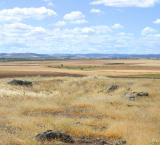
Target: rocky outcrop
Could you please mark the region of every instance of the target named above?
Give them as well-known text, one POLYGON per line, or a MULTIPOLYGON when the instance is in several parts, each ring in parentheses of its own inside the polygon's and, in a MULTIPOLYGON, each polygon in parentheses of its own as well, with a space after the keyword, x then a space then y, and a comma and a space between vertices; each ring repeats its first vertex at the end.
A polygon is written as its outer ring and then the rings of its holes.
POLYGON ((118 85, 114 84, 115 85, 110 85, 112 86, 108 87, 107 92, 109 93, 114 91, 118 89, 120 87, 118 85))
POLYGON ((7 83, 11 85, 25 86, 32 86, 32 82, 31 81, 19 80, 13 80, 7 83))
POLYGON ((127 93, 126 96, 130 101, 135 101, 137 98, 149 96, 149 93, 147 92, 130 92, 132 93, 127 93))
POLYGON ((41 134, 36 135, 35 139, 38 141, 42 141, 42 142, 46 141, 59 140, 66 143, 74 143, 75 141, 74 140, 70 135, 56 131, 48 130, 48 131, 40 133, 41 134))
POLYGON ((77 139, 77 143, 80 145, 122 145, 126 144, 126 141, 121 139, 119 139, 115 141, 109 139, 107 140, 108 139, 97 138, 93 139, 93 138, 82 137, 84 138, 77 139))
POLYGON ((65 133, 60 132, 58 131, 48 130, 48 131, 40 133, 41 134, 36 135, 35 139, 40 142, 45 142, 45 141, 49 142, 58 140, 59 141, 63 143, 61 144, 65 143, 67 145, 72 145, 70 144, 77 145, 122 145, 126 144, 126 141, 121 139, 119 139, 115 141, 109 139, 93 138, 84 137, 78 138, 74 138, 71 136, 65 133))

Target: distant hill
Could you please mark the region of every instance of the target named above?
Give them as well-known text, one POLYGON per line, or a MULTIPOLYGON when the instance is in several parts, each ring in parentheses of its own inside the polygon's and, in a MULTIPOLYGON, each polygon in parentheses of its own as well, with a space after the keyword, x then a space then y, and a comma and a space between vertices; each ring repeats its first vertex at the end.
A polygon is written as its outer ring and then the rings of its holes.
POLYGON ((47 54, 43 54, 29 53, 0 53, 0 59, 3 60, 37 60, 54 59, 104 59, 133 59, 131 58, 138 59, 142 58, 153 59, 160 59, 160 54, 139 54, 141 55, 135 54, 50 54, 52 55, 47 54))
POLYGON ((0 53, 0 58, 18 58, 16 59, 20 58, 25 59, 32 58, 36 58, 34 59, 39 58, 48 58, 49 56, 50 55, 43 54, 29 53, 0 53))

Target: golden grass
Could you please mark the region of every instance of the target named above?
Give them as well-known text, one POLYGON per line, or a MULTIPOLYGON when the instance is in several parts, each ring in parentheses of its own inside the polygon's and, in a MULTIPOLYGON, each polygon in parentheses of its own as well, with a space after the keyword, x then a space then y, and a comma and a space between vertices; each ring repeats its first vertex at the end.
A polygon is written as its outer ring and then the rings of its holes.
MULTIPOLYGON (((100 73, 98 69, 96 73, 89 72, 86 77, 79 78, 71 77, 27 77, 19 78, 33 81, 33 87, 29 88, 8 85, 7 82, 13 78, 6 78, 0 80, 0 145, 37 145, 37 143, 34 139, 34 136, 38 133, 48 130, 57 130, 68 133, 76 137, 88 136, 89 137, 102 137, 115 139, 120 138, 126 139, 128 145, 160 145, 160 93, 159 88, 160 80, 152 79, 136 79, 108 78, 105 73, 100 73), (140 98, 135 101, 128 101, 124 94, 129 91, 146 91, 150 93, 149 97, 144 97, 140 98), (120 88, 108 94, 107 89, 111 84, 117 84, 120 88)), ((105 61, 99 60, 96 65, 100 65, 105 61)), ((43 62, 43 65, 51 65, 51 62, 43 62)), ((69 70, 72 72, 83 73, 83 71, 69 70)), ((83 62, 77 61, 75 62, 80 64, 83 62)), ((68 64, 74 62, 67 62, 68 64)), ((156 66, 159 65, 157 61, 156 66)), ((127 63, 131 63, 129 60, 127 63)), ((132 63, 136 63, 134 60, 132 63)))
POLYGON ((129 76, 133 75, 134 76, 149 77, 159 77, 160 71, 160 61, 158 60, 149 60, 144 59, 136 60, 126 60, 120 59, 122 60, 69 60, 41 61, 26 61, 28 62, 23 61, 15 62, 17 61, 11 62, 0 62, 0 78, 7 77, 14 77, 35 76, 65 76, 69 75, 69 76, 90 75, 95 75, 117 76, 129 76), (61 67, 62 65, 63 63, 63 67, 61 67))

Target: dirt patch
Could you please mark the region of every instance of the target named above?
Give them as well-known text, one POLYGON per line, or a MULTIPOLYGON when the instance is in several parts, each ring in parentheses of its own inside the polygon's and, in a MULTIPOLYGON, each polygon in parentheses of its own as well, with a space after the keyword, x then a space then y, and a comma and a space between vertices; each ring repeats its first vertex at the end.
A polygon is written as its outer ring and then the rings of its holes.
POLYGON ((96 113, 92 110, 95 110, 91 107, 92 108, 82 108, 74 107, 70 107, 68 108, 56 108, 52 110, 46 109, 41 110, 39 109, 31 110, 23 111, 22 113, 23 115, 32 116, 51 116, 49 115, 54 116, 61 116, 65 117, 64 116, 68 118, 93 118, 100 119, 108 117, 109 116, 107 116, 102 113, 96 113))
POLYGON ((84 75, 80 74, 69 73, 57 72, 51 72, 43 71, 45 72, 41 71, 37 72, 39 71, 17 71, 17 72, 15 71, 11 72, 13 71, 8 72, 4 71, 1 71, 0 74, 0 78, 5 78, 20 77, 27 77, 25 76, 29 77, 36 76, 51 77, 84 77, 84 75))

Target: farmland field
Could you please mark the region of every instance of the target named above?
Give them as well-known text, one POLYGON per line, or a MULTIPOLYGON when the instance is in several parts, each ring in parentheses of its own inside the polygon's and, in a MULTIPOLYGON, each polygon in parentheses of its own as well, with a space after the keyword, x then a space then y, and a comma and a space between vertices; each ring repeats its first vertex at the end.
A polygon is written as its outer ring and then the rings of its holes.
MULTIPOLYGON (((22 61, 0 62, 0 145, 37 145, 42 143, 37 142, 34 137, 38 134, 47 130, 52 130, 64 132, 76 138, 86 137, 93 138, 102 138, 113 141, 121 140, 125 140, 127 145, 160 145, 160 72, 160 60, 138 59, 102 60, 70 60, 36 61, 22 61), (22 86, 7 84, 14 79, 31 81, 34 84, 31 86, 22 86), (137 97, 136 95, 133 101, 128 98, 128 95, 136 92, 147 92, 149 95, 137 97)), ((55 141, 43 143, 47 145, 52 145, 65 144, 58 140, 53 140, 55 141)), ((80 143, 74 144, 72 145, 80 145, 80 143)))

